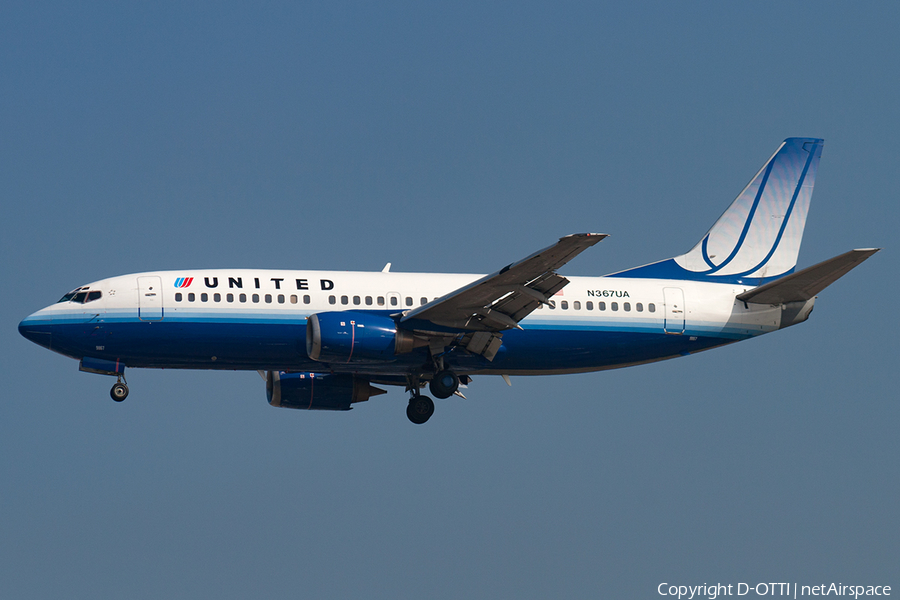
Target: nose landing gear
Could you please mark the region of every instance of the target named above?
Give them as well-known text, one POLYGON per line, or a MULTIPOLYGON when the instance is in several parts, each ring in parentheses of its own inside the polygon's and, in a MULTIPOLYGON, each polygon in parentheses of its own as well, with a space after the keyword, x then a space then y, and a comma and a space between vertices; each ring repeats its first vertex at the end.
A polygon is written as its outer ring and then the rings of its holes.
POLYGON ((129 394, 129 390, 126 384, 125 385, 120 378, 112 387, 110 391, 110 396, 113 400, 117 402, 121 402, 125 400, 129 394))

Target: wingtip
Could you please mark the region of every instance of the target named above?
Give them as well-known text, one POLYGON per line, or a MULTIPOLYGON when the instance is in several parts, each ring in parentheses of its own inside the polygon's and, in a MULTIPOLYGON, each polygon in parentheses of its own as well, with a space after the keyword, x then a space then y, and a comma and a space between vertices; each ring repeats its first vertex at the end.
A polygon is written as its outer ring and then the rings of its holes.
POLYGON ((600 241, 605 238, 610 236, 609 234, 601 233, 575 233, 564 236, 559 239, 576 238, 591 238, 593 237, 600 238, 596 241, 600 241))

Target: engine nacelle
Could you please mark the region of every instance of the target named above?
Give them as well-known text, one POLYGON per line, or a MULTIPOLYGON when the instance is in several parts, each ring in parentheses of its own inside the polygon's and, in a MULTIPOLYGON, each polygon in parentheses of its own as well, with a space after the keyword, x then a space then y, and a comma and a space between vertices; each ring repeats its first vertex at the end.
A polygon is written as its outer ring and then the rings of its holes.
POLYGON ((314 313, 307 319, 306 345, 309 358, 323 362, 354 363, 372 363, 392 361, 396 355, 411 351, 416 341, 412 333, 398 328, 396 323, 391 317, 355 311, 314 313))
POLYGON ((268 402, 273 406, 309 410, 350 410, 351 404, 366 401, 372 396, 386 393, 386 391, 369 385, 368 381, 346 374, 316 373, 290 373, 270 370, 267 374, 266 389, 268 402))

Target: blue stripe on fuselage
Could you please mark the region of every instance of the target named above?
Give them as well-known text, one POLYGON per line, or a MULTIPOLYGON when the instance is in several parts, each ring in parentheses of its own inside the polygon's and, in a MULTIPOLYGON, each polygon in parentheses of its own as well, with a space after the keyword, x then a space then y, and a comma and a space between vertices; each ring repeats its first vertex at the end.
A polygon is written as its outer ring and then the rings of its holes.
MULTIPOLYGON (((306 316, 246 313, 225 315, 210 312, 190 315, 186 311, 174 314, 168 311, 164 320, 148 322, 138 320, 133 313, 104 314, 102 319, 57 315, 50 321, 24 320, 19 330, 27 329, 29 339, 73 358, 91 357, 123 361, 128 367, 223 369, 321 370, 324 364, 309 360, 305 349, 306 316)), ((486 370, 502 372, 599 370, 687 354, 749 337, 746 331, 710 327, 705 331, 690 331, 683 335, 663 334, 661 323, 654 319, 624 321, 589 319, 548 319, 544 317, 524 322, 525 331, 511 330, 503 334, 503 345, 492 362, 457 347, 445 356, 445 363, 461 373, 475 373, 486 370)), ((333 371, 369 374, 401 374, 429 363, 426 347, 398 357, 395 361, 365 365, 326 364, 333 371)))

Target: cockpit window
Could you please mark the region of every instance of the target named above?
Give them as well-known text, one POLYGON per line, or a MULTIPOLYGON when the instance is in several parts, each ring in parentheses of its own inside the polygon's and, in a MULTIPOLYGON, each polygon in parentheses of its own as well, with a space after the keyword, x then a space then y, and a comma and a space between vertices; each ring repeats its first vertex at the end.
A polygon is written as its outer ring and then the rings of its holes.
POLYGON ((97 290, 91 291, 87 291, 87 288, 80 288, 71 292, 62 297, 57 303, 70 301, 77 303, 86 303, 98 300, 102 297, 102 292, 97 290))
POLYGON ((73 290, 64 295, 57 303, 67 302, 71 300, 81 291, 85 291, 89 289, 89 286, 83 286, 85 287, 80 287, 73 290))

